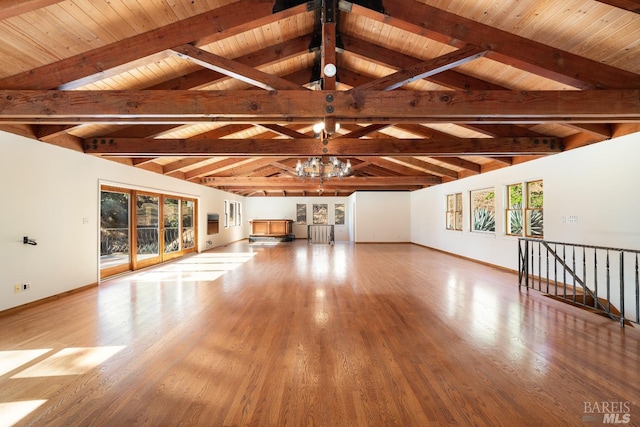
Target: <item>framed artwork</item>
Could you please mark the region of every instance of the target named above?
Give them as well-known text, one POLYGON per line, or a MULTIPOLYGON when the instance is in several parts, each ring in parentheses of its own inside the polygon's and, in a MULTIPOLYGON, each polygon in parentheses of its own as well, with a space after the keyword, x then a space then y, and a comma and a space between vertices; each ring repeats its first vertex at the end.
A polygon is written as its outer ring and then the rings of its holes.
POLYGON ((313 224, 328 224, 328 204, 313 204, 313 224))
POLYGON ((345 223, 345 204, 335 204, 335 217, 334 215, 336 225, 344 225, 345 223))
POLYGON ((305 204, 297 204, 296 207, 296 221, 297 225, 306 225, 307 223, 307 205, 305 204))

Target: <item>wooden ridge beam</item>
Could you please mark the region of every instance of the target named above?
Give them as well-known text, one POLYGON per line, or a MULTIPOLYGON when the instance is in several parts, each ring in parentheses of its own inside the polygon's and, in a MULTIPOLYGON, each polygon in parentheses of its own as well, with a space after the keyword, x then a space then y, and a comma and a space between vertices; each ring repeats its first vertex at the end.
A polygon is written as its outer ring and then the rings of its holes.
POLYGON ((145 157, 164 156, 201 156, 205 155, 218 156, 321 156, 326 155, 349 156, 464 156, 472 155, 485 156, 536 155, 554 154, 563 151, 562 139, 551 137, 533 138, 529 137, 511 138, 477 138, 467 139, 438 137, 428 140, 387 138, 365 139, 339 138, 322 141, 307 139, 158 139, 152 140, 119 138, 107 139, 91 138, 84 141, 85 152, 89 154, 109 156, 145 157))

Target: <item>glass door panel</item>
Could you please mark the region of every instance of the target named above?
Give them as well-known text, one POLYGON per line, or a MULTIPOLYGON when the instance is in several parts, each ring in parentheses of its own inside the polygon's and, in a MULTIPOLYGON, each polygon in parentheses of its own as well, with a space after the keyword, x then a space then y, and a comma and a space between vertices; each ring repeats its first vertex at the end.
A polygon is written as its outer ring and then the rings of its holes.
POLYGON ((159 216, 160 210, 160 197, 156 195, 136 194, 136 233, 135 237, 136 247, 136 252, 135 267, 138 268, 145 266, 151 265, 157 262, 161 261, 160 252, 160 220, 159 216))
POLYGON ((131 270, 130 242, 131 240, 130 231, 130 194, 125 192, 101 190, 100 217, 100 263, 101 277, 104 277, 131 270))
POLYGON ((178 254, 181 250, 180 219, 180 203, 179 199, 169 198, 164 198, 163 214, 164 222, 164 255, 163 259, 168 259, 172 258, 171 254, 178 254))
POLYGON ((195 229, 194 222, 195 206, 195 202, 191 200, 182 200, 182 236, 183 250, 191 252, 190 251, 195 249, 195 229))

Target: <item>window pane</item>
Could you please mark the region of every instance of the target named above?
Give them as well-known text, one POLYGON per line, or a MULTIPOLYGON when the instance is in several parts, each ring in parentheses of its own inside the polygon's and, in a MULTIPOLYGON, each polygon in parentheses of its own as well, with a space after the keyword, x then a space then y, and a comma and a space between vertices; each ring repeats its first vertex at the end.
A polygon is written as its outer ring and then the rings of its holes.
POLYGON ((137 256, 138 261, 149 258, 152 258, 159 255, 159 196, 137 195, 136 200, 136 206, 137 222, 136 226, 137 256))
POLYGON ((180 235, 179 231, 180 223, 180 207, 178 199, 174 199, 166 198, 164 202, 164 253, 171 253, 180 250, 180 235))
POLYGON ((495 232, 495 207, 494 209, 495 194, 494 189, 488 190, 479 190, 471 193, 472 221, 472 231, 495 232))
POLYGON ((454 212, 447 212, 446 215, 446 229, 453 230, 454 228, 454 212))
POLYGON ((517 209, 513 210, 507 210, 507 234, 512 235, 522 235, 523 227, 523 213, 521 209, 517 209))
POLYGON ((455 196, 456 201, 455 204, 455 210, 461 212, 462 210, 462 193, 457 193, 455 196))
POLYGON ((450 212, 455 210, 455 201, 453 193, 452 195, 447 195, 447 211, 450 212))
POLYGON ((519 209, 523 207, 522 190, 522 184, 508 185, 508 209, 519 209))
POLYGON ((107 191, 101 191, 101 203, 100 207, 101 211, 100 248, 100 268, 105 268, 130 263, 130 253, 129 249, 130 241, 129 226, 130 222, 129 207, 130 194, 107 191))
POLYGON ((543 181, 536 181, 527 183, 528 191, 528 208, 539 209, 543 208, 543 181))
POLYGON ((543 211, 540 209, 536 209, 532 210, 526 210, 527 222, 527 228, 526 232, 527 236, 532 237, 543 237, 543 211))
POLYGON ((195 247, 195 239, 194 216, 194 210, 195 202, 188 200, 182 200, 182 235, 183 249, 187 249, 195 247))

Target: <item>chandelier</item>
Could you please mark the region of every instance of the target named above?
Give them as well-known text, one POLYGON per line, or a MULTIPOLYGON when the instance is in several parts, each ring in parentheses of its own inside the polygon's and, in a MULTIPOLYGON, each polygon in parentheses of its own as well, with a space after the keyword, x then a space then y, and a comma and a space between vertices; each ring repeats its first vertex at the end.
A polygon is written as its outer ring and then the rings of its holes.
POLYGON ((321 179, 329 179, 333 177, 341 178, 350 174, 351 170, 351 165, 348 159, 346 163, 341 161, 336 157, 331 156, 328 163, 323 163, 323 160, 319 157, 309 157, 305 162, 297 161, 296 172, 299 177, 304 178, 309 177, 313 179, 317 177, 321 179))

